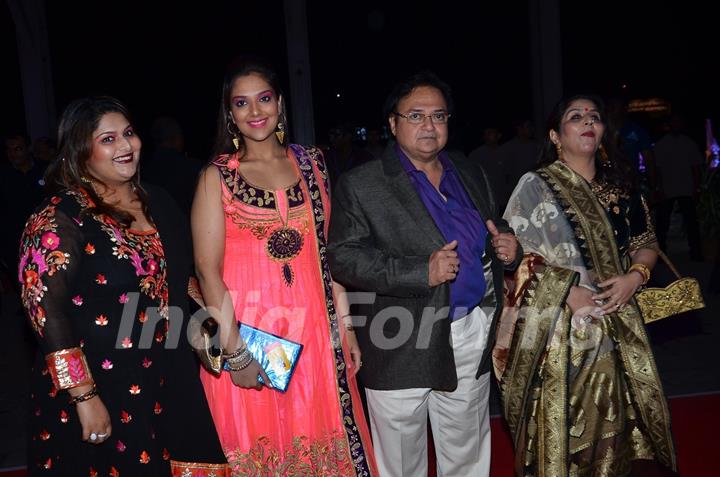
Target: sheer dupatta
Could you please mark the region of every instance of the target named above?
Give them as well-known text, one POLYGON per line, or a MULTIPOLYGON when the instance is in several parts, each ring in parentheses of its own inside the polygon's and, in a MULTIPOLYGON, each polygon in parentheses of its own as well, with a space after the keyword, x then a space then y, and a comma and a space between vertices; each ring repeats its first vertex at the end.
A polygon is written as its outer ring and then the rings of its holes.
POLYGON ((565 303, 571 287, 575 285, 596 289, 593 284, 624 272, 629 258, 621 257, 605 211, 585 180, 559 161, 534 173, 523 176, 511 197, 505 213, 526 253, 508 289, 508 300, 498 325, 496 346, 493 352, 494 367, 503 398, 503 411, 513 436, 517 475, 627 475, 632 459, 655 459, 669 468, 676 468, 669 424, 669 414, 639 310, 633 300, 621 311, 598 318, 573 316, 565 303))

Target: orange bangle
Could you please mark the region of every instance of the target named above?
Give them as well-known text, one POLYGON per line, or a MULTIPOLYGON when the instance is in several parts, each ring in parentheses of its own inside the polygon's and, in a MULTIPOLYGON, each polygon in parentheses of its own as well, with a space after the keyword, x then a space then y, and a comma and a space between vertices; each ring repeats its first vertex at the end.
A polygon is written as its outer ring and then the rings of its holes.
POLYGON ((76 348, 63 349, 50 353, 45 356, 47 368, 52 378, 55 389, 60 390, 67 389, 93 383, 93 378, 84 354, 81 348, 75 347, 76 348))

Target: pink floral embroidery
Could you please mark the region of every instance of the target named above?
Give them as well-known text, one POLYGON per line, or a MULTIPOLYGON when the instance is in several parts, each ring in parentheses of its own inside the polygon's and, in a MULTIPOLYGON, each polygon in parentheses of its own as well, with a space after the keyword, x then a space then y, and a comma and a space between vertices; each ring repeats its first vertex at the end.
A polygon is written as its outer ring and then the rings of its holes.
POLYGON ((131 340, 129 337, 125 337, 123 340, 121 346, 125 349, 131 348, 133 345, 132 341, 131 340))
POLYGON ((78 295, 72 298, 73 305, 74 304, 77 306, 81 306, 83 303, 83 298, 79 295, 78 295))
POLYGON ((235 170, 237 169, 239 165, 239 161, 235 158, 233 157, 227 161, 226 166, 229 170, 235 170))
POLYGON ((37 273, 42 274, 48 271, 47 263, 44 255, 41 250, 35 248, 31 248, 32 263, 37 264, 37 273))
POLYGON ((121 452, 125 452, 126 448, 126 446, 122 441, 118 440, 116 446, 117 451, 123 453, 121 452))
POLYGON ((127 294, 123 293, 119 298, 119 303, 124 304, 126 304, 129 300, 127 294))
POLYGON ((68 372, 73 382, 79 383, 84 381, 88 378, 85 372, 85 367, 84 363, 82 359, 72 354, 70 354, 67 359, 68 365, 68 372))
POLYGON ((102 362, 102 368, 105 370, 110 370, 113 368, 113 364, 110 360, 106 359, 102 362))
POLYGON ((145 357, 143 360, 142 364, 146 369, 150 367, 152 365, 152 361, 145 357))
POLYGON ((155 275, 156 274, 158 269, 158 265, 156 261, 150 258, 147 262, 146 270, 147 274, 151 275, 155 275))
POLYGON ((22 286, 22 301, 35 331, 42 337, 45 323, 45 313, 41 305, 42 300, 46 293, 45 275, 52 276, 60 270, 66 269, 70 261, 70 255, 58 249, 60 242, 57 232, 57 225, 55 216, 56 210, 54 205, 49 205, 36 214, 31 215, 26 225, 22 239, 18 278, 22 286))
POLYGON ((59 237, 53 232, 46 232, 41 239, 41 244, 45 249, 50 250, 54 250, 58 248, 60 241, 59 237))

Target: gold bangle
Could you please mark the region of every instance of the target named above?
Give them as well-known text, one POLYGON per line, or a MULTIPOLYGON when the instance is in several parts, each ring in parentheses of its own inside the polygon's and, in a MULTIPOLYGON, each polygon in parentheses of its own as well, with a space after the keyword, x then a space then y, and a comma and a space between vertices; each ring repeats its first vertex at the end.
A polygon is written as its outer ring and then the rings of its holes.
POLYGON ((635 271, 641 274, 643 278, 641 285, 646 285, 650 278, 650 269, 646 265, 639 263, 633 263, 628 270, 628 273, 635 271))

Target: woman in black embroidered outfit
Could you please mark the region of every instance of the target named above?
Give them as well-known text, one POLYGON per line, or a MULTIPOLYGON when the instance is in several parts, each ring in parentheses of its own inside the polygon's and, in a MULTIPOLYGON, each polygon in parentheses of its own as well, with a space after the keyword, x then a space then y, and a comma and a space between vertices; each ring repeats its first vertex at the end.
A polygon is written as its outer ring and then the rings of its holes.
POLYGON ((647 281, 657 258, 657 244, 647 205, 630 179, 630 172, 609 146, 602 101, 592 96, 577 96, 560 102, 550 119, 540 168, 523 176, 512 194, 505 214, 526 254, 517 271, 499 326, 493 357, 503 399, 504 413, 512 433, 516 452, 515 470, 518 476, 627 476, 637 467, 658 462, 668 469, 676 469, 668 410, 639 308, 633 296, 647 281))
POLYGON ((217 375, 202 370, 201 376, 222 445, 235 475, 289 475, 360 476, 377 475, 368 431, 354 376, 362 362, 353 329, 344 326, 333 295, 339 291, 330 277, 325 251, 329 217, 329 187, 323 159, 317 148, 288 144, 284 104, 275 73, 261 63, 246 61, 235 64, 224 80, 215 155, 199 180, 192 212, 192 225, 199 282, 205 303, 219 325, 221 346, 234 357, 226 360, 233 367, 217 375), (258 378, 268 379, 258 362, 251 358, 237 330, 240 322, 304 345, 286 393, 259 385, 258 378))
POLYGON ((59 158, 51 165, 46 178, 52 194, 28 220, 21 242, 19 275, 24 306, 41 347, 34 369, 29 460, 29 475, 96 476, 229 475, 197 374, 197 365, 184 333, 187 314, 187 286, 192 264, 187 225, 172 200, 159 189, 144 188, 139 182, 138 164, 141 142, 130 123, 127 108, 111 97, 92 97, 75 101, 64 111, 59 128, 59 158))

